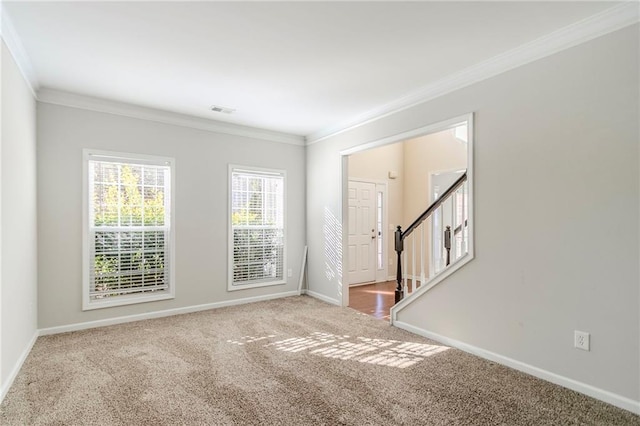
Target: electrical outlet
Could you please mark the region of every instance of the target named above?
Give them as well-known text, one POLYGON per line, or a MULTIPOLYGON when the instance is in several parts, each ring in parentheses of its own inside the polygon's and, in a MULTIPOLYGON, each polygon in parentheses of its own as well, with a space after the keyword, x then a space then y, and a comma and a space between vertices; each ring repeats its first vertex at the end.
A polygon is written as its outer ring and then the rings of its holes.
POLYGON ((292 277, 292 269, 288 269, 287 271, 287 275, 288 277, 292 277))
POLYGON ((574 333, 574 344, 575 348, 587 351, 591 350, 590 349, 590 334, 586 332, 575 330, 574 333))

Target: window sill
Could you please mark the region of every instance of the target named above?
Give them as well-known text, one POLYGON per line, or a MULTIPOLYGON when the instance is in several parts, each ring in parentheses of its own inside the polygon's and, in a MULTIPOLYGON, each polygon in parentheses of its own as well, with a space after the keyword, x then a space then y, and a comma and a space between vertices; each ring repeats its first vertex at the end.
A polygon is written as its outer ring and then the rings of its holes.
POLYGON ((244 284, 235 285, 231 284, 228 285, 228 291, 244 290, 245 289, 261 287, 283 285, 287 283, 285 280, 281 280, 277 281, 257 282, 256 283, 244 284))
POLYGON ((106 300, 83 302, 82 310, 84 311, 104 308, 122 306, 133 304, 164 300, 174 299, 175 295, 173 293, 166 291, 161 291, 152 295, 142 294, 111 297, 106 300))

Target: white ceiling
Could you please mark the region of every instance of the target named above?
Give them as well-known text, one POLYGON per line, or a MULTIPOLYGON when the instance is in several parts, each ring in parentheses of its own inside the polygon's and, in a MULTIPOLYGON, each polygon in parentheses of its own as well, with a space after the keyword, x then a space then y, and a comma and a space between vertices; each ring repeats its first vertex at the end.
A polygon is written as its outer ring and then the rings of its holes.
POLYGON ((175 112, 298 135, 310 135, 391 103, 452 74, 614 6, 611 2, 450 2, 188 2, 4 2, 4 7, 31 63, 39 87, 60 90, 175 112), (208 111, 212 104, 235 108, 235 113, 228 115, 208 111))

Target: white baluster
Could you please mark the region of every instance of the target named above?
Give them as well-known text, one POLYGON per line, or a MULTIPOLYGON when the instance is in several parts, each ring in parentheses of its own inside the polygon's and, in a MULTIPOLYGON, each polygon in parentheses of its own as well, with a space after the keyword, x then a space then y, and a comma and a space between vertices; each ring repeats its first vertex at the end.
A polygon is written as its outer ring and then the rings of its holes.
POLYGON ((415 245, 416 247, 415 240, 415 231, 412 235, 412 267, 411 294, 414 290, 415 292, 416 284, 416 252, 415 245))
POLYGON ((408 267, 407 260, 407 252, 406 248, 403 252, 403 260, 402 262, 404 266, 403 281, 403 290, 405 297, 409 294, 407 290, 407 271, 408 267))
POLYGON ((450 259, 452 264, 457 258, 457 253, 455 241, 455 233, 457 217, 457 197, 458 191, 456 190, 452 195, 450 199, 452 204, 451 209, 451 222, 452 226, 451 233, 451 254, 450 259))
POLYGON ((441 217, 441 205, 434 211, 434 213, 430 219, 431 221, 431 230, 430 245, 429 268, 429 276, 430 278, 434 276, 437 270, 437 265, 438 261, 436 255, 439 250, 440 249, 436 249, 437 244, 435 244, 438 239, 438 235, 434 232, 438 227, 438 221, 435 219, 441 217))
POLYGON ((424 240, 425 238, 424 233, 425 225, 427 221, 426 221, 421 224, 420 229, 420 233, 421 237, 420 242, 420 269, 421 267, 420 274, 420 284, 421 286, 425 283, 424 261, 425 250, 424 249, 424 240))
POLYGON ((462 186, 461 191, 462 189, 462 213, 461 236, 461 254, 466 254, 468 250, 465 246, 466 242, 465 234, 466 228, 465 222, 467 221, 467 216, 466 195, 466 191, 467 183, 465 182, 462 186))

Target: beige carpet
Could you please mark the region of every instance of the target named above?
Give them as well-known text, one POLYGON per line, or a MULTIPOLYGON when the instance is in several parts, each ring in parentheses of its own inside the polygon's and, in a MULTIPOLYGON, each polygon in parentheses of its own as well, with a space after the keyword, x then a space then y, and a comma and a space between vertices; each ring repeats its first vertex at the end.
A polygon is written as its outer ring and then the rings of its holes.
POLYGON ((585 424, 612 425, 639 424, 639 417, 577 393, 394 328, 387 323, 346 308, 338 308, 304 296, 39 338, 0 409, 0 425, 50 424, 63 425, 155 425, 172 424, 221 425, 244 424, 267 425, 552 425, 585 424))

